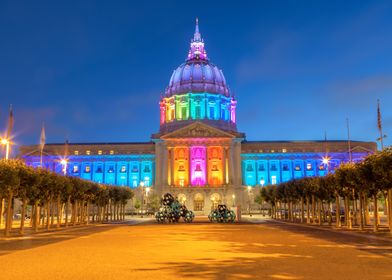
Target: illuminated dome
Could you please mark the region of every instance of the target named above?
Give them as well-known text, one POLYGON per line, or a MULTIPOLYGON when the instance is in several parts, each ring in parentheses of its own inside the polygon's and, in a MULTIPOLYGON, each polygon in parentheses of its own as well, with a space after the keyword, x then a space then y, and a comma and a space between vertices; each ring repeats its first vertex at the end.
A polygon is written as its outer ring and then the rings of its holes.
POLYGON ((170 79, 170 81, 160 102, 160 132, 169 132, 189 124, 195 121, 202 122, 220 129, 228 131, 236 131, 236 100, 231 94, 222 71, 216 66, 210 62, 206 52, 204 42, 199 31, 198 20, 196 19, 195 33, 190 43, 190 48, 185 62, 175 69, 170 79))
POLYGON ((221 70, 216 66, 207 60, 193 59, 181 64, 173 73, 170 80, 169 85, 166 90, 166 96, 171 96, 177 94, 181 94, 191 92, 205 92, 221 94, 229 97, 229 90, 226 84, 225 78, 221 70))
POLYGON ((199 31, 198 22, 196 19, 196 25, 194 37, 191 41, 190 48, 186 62, 180 65, 173 73, 170 79, 170 81, 165 93, 167 97, 178 94, 182 94, 192 92, 204 92, 220 94, 227 96, 229 96, 229 90, 226 84, 225 78, 222 71, 208 60, 207 54, 204 48, 204 42, 199 31))

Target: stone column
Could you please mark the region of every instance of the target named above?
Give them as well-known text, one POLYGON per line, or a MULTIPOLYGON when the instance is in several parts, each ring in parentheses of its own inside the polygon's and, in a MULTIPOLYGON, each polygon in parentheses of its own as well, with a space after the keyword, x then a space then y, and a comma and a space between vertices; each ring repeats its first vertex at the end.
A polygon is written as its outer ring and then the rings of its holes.
POLYGON ((221 163, 222 167, 221 165, 222 173, 222 185, 225 185, 226 183, 226 150, 224 146, 222 145, 221 144, 222 148, 222 159, 221 163))
POLYGON ((155 145, 155 185, 154 183, 155 188, 157 191, 159 193, 162 186, 162 142, 156 142, 155 145))
POLYGON ((162 195, 165 190, 166 192, 166 188, 169 184, 168 183, 169 178, 168 173, 169 168, 168 163, 168 149, 166 143, 162 143, 161 152, 162 156, 161 159, 161 178, 162 192, 158 195, 162 195))
POLYGON ((172 169, 171 165, 172 157, 172 148, 169 147, 168 150, 168 155, 167 160, 166 162, 168 171, 167 174, 167 180, 168 178, 167 182, 168 186, 171 186, 172 184, 172 179, 173 181, 172 174, 172 169))

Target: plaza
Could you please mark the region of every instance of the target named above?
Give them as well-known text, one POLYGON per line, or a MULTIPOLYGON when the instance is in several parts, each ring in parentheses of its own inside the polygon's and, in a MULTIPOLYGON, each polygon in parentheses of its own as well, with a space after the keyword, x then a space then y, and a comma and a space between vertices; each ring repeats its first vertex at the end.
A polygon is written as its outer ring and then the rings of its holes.
POLYGON ((112 224, 96 225, 4 240, 0 240, 0 262, 2 266, 2 279, 175 279, 390 279, 392 275, 392 241, 341 232, 323 230, 261 219, 257 219, 234 224, 209 224, 206 219, 199 218, 192 224, 169 224, 163 225, 137 220, 132 223, 117 225, 112 224))

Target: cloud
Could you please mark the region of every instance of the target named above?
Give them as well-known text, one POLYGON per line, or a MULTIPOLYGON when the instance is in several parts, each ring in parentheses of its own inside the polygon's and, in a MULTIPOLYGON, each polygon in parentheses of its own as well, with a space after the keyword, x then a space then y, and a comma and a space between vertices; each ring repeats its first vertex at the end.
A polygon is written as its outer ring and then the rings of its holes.
POLYGON ((384 97, 388 97, 390 98, 388 92, 392 92, 392 74, 379 74, 361 78, 353 79, 338 80, 326 85, 321 91, 328 95, 333 103, 340 104, 347 103, 359 105, 367 105, 369 101, 374 101, 378 98, 384 97))

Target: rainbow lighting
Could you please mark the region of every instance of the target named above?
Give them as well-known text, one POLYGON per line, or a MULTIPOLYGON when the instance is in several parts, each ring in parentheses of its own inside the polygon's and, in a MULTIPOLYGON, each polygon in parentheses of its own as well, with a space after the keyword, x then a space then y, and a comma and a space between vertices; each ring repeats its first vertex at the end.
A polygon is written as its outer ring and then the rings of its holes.
POLYGON ((102 143, 71 143, 46 144, 41 155, 39 144, 21 147, 21 155, 28 165, 50 169, 66 176, 74 176, 100 183, 133 188, 138 199, 145 195, 162 195, 168 192, 178 197, 180 201, 197 214, 207 214, 220 203, 247 208, 254 199, 260 188, 303 177, 324 176, 333 171, 342 163, 350 161, 358 162, 367 155, 376 151, 376 142, 350 141, 350 152, 345 141, 248 141, 243 133, 237 131, 236 109, 237 101, 228 86, 223 71, 209 60, 197 19, 195 29, 185 60, 173 71, 168 84, 159 100, 159 131, 151 136, 151 141, 146 142, 102 143), (142 191, 146 188, 152 192, 142 191))
POLYGON ((170 132, 184 125, 196 120, 226 130, 231 130, 236 131, 236 100, 231 94, 222 71, 217 66, 210 62, 204 46, 204 42, 199 31, 198 20, 196 20, 196 26, 194 35, 191 41, 188 55, 186 61, 173 71, 169 84, 160 102, 160 132, 170 132))

